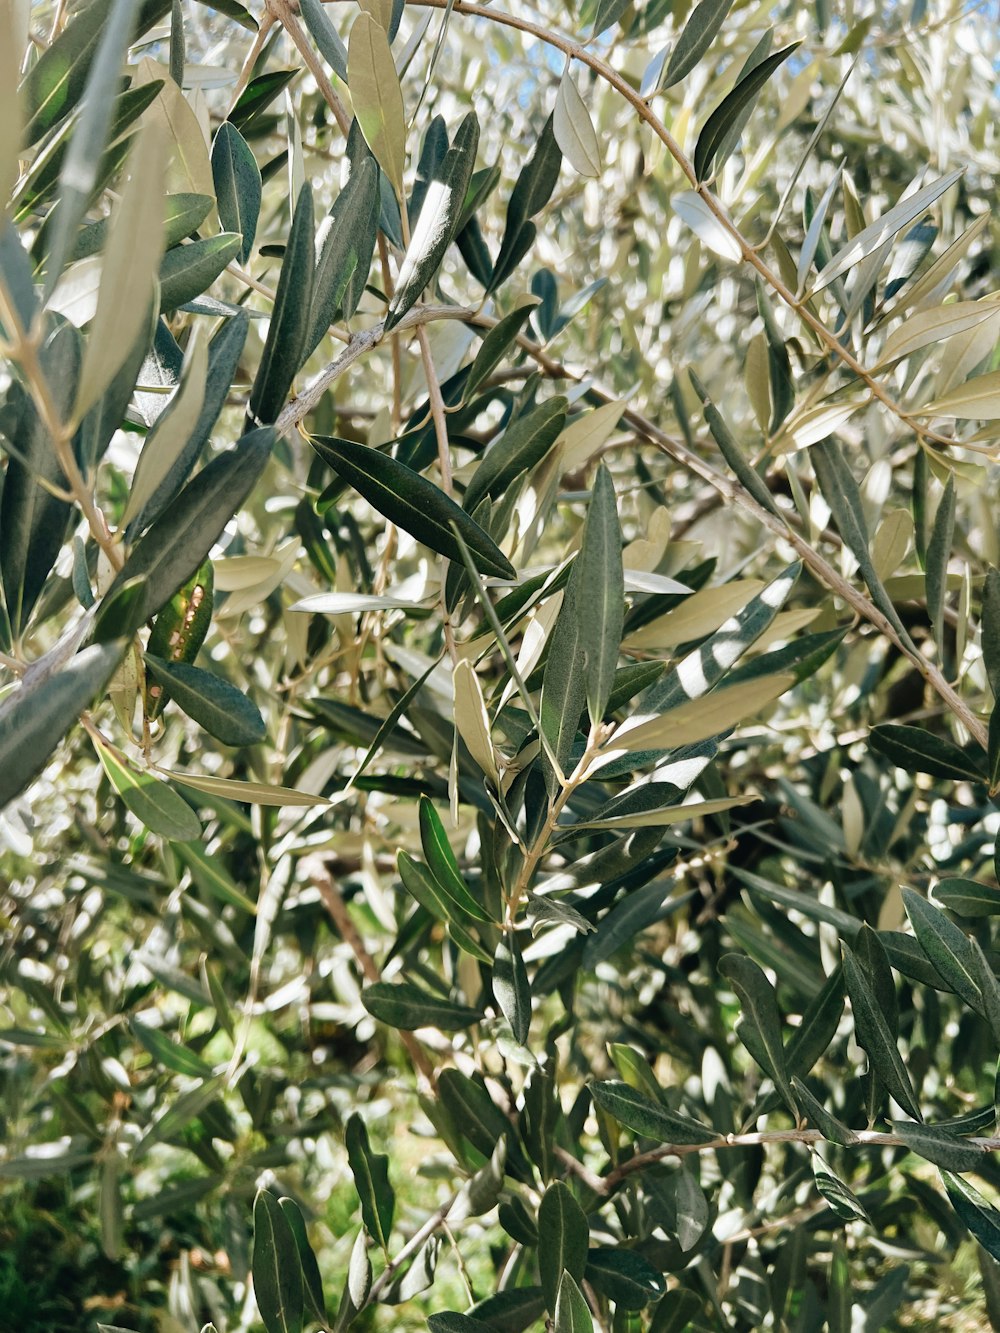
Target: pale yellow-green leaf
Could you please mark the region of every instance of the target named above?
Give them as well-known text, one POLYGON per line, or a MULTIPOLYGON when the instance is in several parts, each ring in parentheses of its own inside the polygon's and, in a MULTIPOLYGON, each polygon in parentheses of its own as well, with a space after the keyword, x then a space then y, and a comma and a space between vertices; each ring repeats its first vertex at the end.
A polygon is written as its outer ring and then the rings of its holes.
POLYGON ((139 672, 141 659, 137 649, 134 645, 126 653, 120 666, 108 685, 108 693, 119 723, 126 735, 131 737, 139 686, 139 672))
POLYGON ((822 613, 822 606, 816 606, 809 608, 797 608, 782 612, 775 616, 767 630, 756 639, 753 646, 754 656, 758 656, 778 644, 788 642, 798 632, 814 622, 822 613))
POLYGON ((722 586, 703 589, 691 595, 679 606, 641 628, 625 639, 623 646, 627 651, 638 650, 646 651, 664 649, 697 639, 714 632, 727 620, 743 608, 765 585, 761 579, 735 580, 722 586))
POLYGON ((857 411, 866 404, 860 402, 820 405, 802 412, 785 425, 781 452, 789 452, 794 449, 806 448, 824 439, 837 430, 857 411))
POLYGON ((204 400, 207 375, 207 343, 198 325, 187 349, 178 390, 167 411, 159 419, 147 436, 136 467, 128 500, 122 522, 126 524, 139 513, 158 488, 185 447, 198 420, 204 400))
POLYGON ((61 315, 78 328, 83 328, 96 314, 104 264, 102 256, 95 254, 69 266, 61 276, 47 302, 47 309, 61 315))
POLYGON ((673 196, 671 203, 676 212, 704 245, 721 258, 737 263, 741 257, 741 250, 738 242, 695 191, 683 191, 673 196))
POLYGON ((159 772, 181 784, 210 795, 234 801, 275 807, 284 806, 317 806, 329 804, 325 798, 278 785, 265 784, 182 773, 160 768, 159 772))
POLYGON ((928 345, 943 341, 974 328, 997 313, 996 295, 986 300, 958 302, 917 313, 911 316, 889 336, 882 354, 872 370, 877 370, 928 345))
POLYGON ((157 285, 157 274, 163 247, 164 218, 163 195, 164 140, 159 127, 153 124, 140 131, 129 154, 129 176, 110 225, 96 313, 92 321, 84 353, 75 411, 81 417, 99 398, 123 364, 148 321, 157 285))
POLYGON ((756 793, 748 793, 738 796, 676 805, 659 809, 604 819, 581 822, 572 826, 577 829, 618 829, 675 825, 692 819, 711 815, 758 801, 762 798, 756 793))
POLYGON ((669 749, 693 744, 730 729, 760 711, 795 683, 795 676, 789 672, 748 681, 684 703, 662 715, 649 718, 635 718, 623 724, 606 743, 605 750, 633 752, 648 749, 669 749))
POLYGON ((229 592, 240 591, 260 584, 274 573, 279 567, 280 562, 269 556, 236 556, 221 559, 213 564, 215 590, 219 592, 229 592))
POLYGON ((399 82, 385 30, 367 13, 361 12, 355 20, 349 37, 348 80, 354 110, 363 135, 370 149, 389 180, 398 198, 402 196, 405 158, 405 115, 399 82))
POLYGON ((755 418, 761 431, 767 433, 772 413, 768 351, 765 332, 761 331, 754 335, 748 346, 745 369, 745 385, 755 418))
POLYGON ((180 89, 171 78, 166 67, 146 56, 139 64, 133 75, 133 88, 155 80, 162 80, 164 85, 144 116, 145 123, 158 123, 164 128, 170 148, 170 156, 166 182, 169 192, 190 192, 215 197, 214 183, 207 144, 196 114, 180 89))
POLYGON ((914 529, 913 520, 909 510, 898 508, 888 512, 880 524, 872 544, 872 562, 879 577, 883 582, 894 574, 905 558, 913 536, 914 529))
POLYGON ((1000 371, 994 371, 976 377, 917 411, 914 415, 929 416, 941 416, 967 419, 1000 420, 1000 371))
POLYGON ((453 671, 455 723, 458 732, 475 761, 495 785, 498 779, 496 760, 490 736, 489 721, 480 684, 471 663, 465 659, 459 659, 453 671))
POLYGON ((257 583, 248 585, 230 595, 217 613, 217 620, 228 620, 237 618, 253 607, 264 601, 275 589, 279 587, 292 571, 298 556, 299 544, 297 540, 291 540, 275 553, 272 569, 257 583))
POLYGON ((388 33, 391 22, 392 12, 392 0, 358 0, 361 10, 368 13, 382 29, 388 33))
POLYGON ((23 124, 21 101, 18 95, 19 69, 19 55, 23 48, 19 36, 14 4, 9 0, 0 0, 0 203, 5 202, 18 175, 18 160, 23 124))
POLYGON ((964 332, 950 338, 942 351, 938 375, 935 384, 936 396, 942 396, 966 380, 994 349, 1000 336, 1000 302, 991 297, 983 299, 991 308, 985 319, 964 332))
POLYGON ((848 776, 844 784, 841 805, 841 819, 846 851, 850 857, 858 854, 865 829, 865 809, 852 778, 848 776))
POLYGON ((600 146, 590 115, 568 68, 561 79, 554 110, 553 131, 558 145, 563 154, 578 173, 590 177, 599 177, 601 170, 601 159, 600 146))
POLYGON ((586 464, 614 433, 625 406, 622 401, 615 401, 587 412, 573 420, 561 433, 558 442, 562 447, 561 470, 565 473, 573 473, 586 464))

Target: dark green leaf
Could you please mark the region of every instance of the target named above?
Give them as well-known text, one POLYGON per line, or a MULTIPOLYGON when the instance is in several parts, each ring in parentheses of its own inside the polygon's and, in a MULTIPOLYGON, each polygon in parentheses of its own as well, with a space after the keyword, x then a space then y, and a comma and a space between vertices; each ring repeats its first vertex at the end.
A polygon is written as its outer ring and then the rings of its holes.
POLYGON ((399 851, 397 861, 400 877, 405 888, 424 910, 436 918, 447 923, 456 943, 481 961, 488 964, 492 962, 491 954, 471 936, 465 925, 466 918, 428 869, 404 852, 399 851))
POLYGON ((421 842, 430 872, 446 894, 464 914, 476 921, 487 922, 491 920, 490 915, 472 895, 460 872, 458 864, 437 811, 428 797, 422 796, 419 803, 419 814, 421 842))
POLYGON ((939 881, 934 890, 934 898, 947 909, 967 918, 1000 915, 1000 888, 969 879, 958 877, 949 877, 939 881))
POLYGON ((800 1110, 806 1119, 811 1121, 818 1130, 831 1142, 844 1146, 857 1142, 857 1135, 838 1120, 813 1094, 809 1087, 800 1079, 793 1074, 791 1083, 800 1110))
POLYGON ((684 1333, 697 1313, 702 1310, 702 1302, 694 1292, 683 1288, 675 1288, 664 1295, 657 1305, 649 1329, 649 1333, 684 1333))
POLYGON ((146 594, 135 629, 154 615, 201 566, 228 522, 250 493, 269 460, 275 437, 273 429, 268 428, 246 434, 232 449, 217 456, 181 490, 132 551, 119 574, 116 584, 138 576, 146 576, 146 594))
POLYGON ((615 1302, 617 1307, 632 1310, 641 1309, 664 1294, 665 1284, 663 1277, 643 1256, 634 1250, 605 1247, 592 1249, 588 1254, 585 1273, 586 1279, 598 1292, 615 1302))
POLYGON ((449 244, 455 235, 474 167, 479 138, 479 124, 474 112, 469 112, 463 120, 448 151, 429 185, 408 247, 401 266, 397 283, 385 321, 385 331, 390 330, 417 300, 436 274, 449 244))
POLYGON ((470 1314, 488 1325, 499 1333, 523 1333, 543 1316, 546 1308, 544 1294, 540 1286, 529 1286, 520 1288, 502 1291, 478 1303, 471 1308, 470 1314))
POLYGON ((378 167, 370 154, 358 161, 332 208, 314 282, 310 326, 305 348, 307 357, 313 352, 336 319, 353 317, 362 293, 377 237, 378 219, 378 167))
POLYGON ((957 781, 968 780, 984 784, 987 778, 976 757, 965 753, 952 743, 918 727, 896 724, 881 724, 870 732, 870 747, 909 773, 925 773, 933 776, 957 781))
POLYGON ((1000 699, 1000 570, 990 566, 987 572, 982 595, 981 634, 983 659, 994 700, 1000 699))
POLYGON ((515 934, 511 933, 500 940, 497 946, 493 971, 493 991, 501 1010, 510 1024, 516 1041, 523 1047, 527 1042, 531 1018, 531 989, 519 943, 515 934))
POLYGON ((731 981, 741 1001, 743 1022, 747 1026, 739 1034, 752 1054, 772 1079, 793 1113, 797 1110, 793 1091, 788 1078, 781 1032, 781 1019, 774 991, 761 968, 749 958, 729 953, 721 959, 719 965, 720 973, 731 981))
POLYGON ((212 145, 211 162, 220 221, 224 230, 242 235, 242 242, 237 256, 241 264, 246 264, 252 252, 260 208, 262 190, 260 172, 253 154, 237 128, 230 121, 223 121, 212 145))
MULTIPOLYGON (((594 1322, 588 1304, 577 1282, 569 1271, 562 1273, 558 1283, 558 1293, 554 1304, 554 1313, 553 1327, 554 1333, 594 1333, 594 1322)), ((553 1308, 550 1302, 549 1309, 553 1308)))
POLYGON ((307 28, 321 54, 342 82, 347 84, 347 50, 339 35, 328 17, 322 0, 300 0, 300 12, 307 28))
POLYGON ((248 421, 258 426, 275 422, 284 404, 293 380, 305 359, 311 307, 315 258, 315 240, 312 189, 305 183, 296 204, 293 222, 284 256, 266 341, 250 398, 248 421))
POLYGON ((529 220, 548 203, 558 179, 562 158, 553 130, 553 119, 550 115, 544 126, 532 156, 520 174, 509 201, 502 244, 489 284, 488 292, 494 292, 514 270, 534 241, 536 228, 529 220))
POLYGON ((161 262, 159 275, 160 287, 160 310, 164 312, 172 310, 205 293, 227 266, 240 252, 243 240, 238 234, 222 233, 216 236, 176 246, 166 251, 161 262))
POLYGON ((484 384, 505 357, 536 307, 532 304, 525 304, 518 307, 500 320, 486 335, 476 355, 464 387, 463 396, 464 401, 470 401, 479 387, 484 384))
POLYGON ((372 1152, 366 1127, 359 1114, 353 1113, 346 1123, 345 1140, 349 1162, 360 1200, 365 1227, 382 1249, 386 1251, 392 1227, 395 1204, 395 1194, 388 1176, 388 1156, 372 1152))
POLYGON ((390 983, 378 982, 362 990, 362 1003, 375 1018, 391 1027, 403 1030, 411 1030, 422 1027, 437 1027, 447 1031, 461 1030, 479 1022, 482 1016, 478 1010, 443 999, 410 983, 390 983))
POLYGON ((205 892, 221 901, 253 915, 256 911, 256 904, 239 889, 226 870, 220 858, 206 853, 198 843, 175 843, 174 853, 181 862, 188 867, 196 884, 205 892))
POLYGON ((467 1315, 453 1312, 445 1312, 428 1317, 427 1324, 432 1333, 494 1333, 494 1326, 467 1315))
POLYGON ((702 402, 706 422, 727 463, 733 471, 740 483, 763 508, 776 515, 780 515, 780 509, 763 479, 747 460, 721 413, 712 401, 700 379, 693 369, 689 367, 688 372, 692 385, 702 402))
POLYGON ((87 647, 55 671, 26 675, 20 687, 7 695, 0 707, 0 809, 20 792, 44 766, 54 748, 82 713, 104 690, 124 656, 128 640, 87 647))
POLYGON ((554 1311, 563 1273, 568 1273, 578 1281, 582 1280, 587 1261, 589 1230, 586 1216, 567 1186, 560 1181, 548 1187, 542 1198, 538 1213, 538 1259, 540 1276, 548 1310, 554 1311))
POLYGON ((486 532, 447 495, 421 475, 397 460, 375 449, 336 437, 321 436, 309 438, 316 452, 367 500, 383 516, 435 551, 457 562, 461 561, 461 550, 454 535, 457 528, 480 572, 506 579, 516 577, 516 571, 486 532))
POLYGON ((982 999, 975 978, 975 967, 968 938, 943 912, 913 890, 903 887, 902 892, 904 905, 915 934, 923 950, 948 987, 952 991, 978 1012, 982 1012, 982 999))
POLYGON ((629 0, 598 0, 591 37, 597 37, 618 21, 628 6, 629 0))
POLYGON ((254 77, 243 91, 228 118, 244 135, 262 113, 281 93, 298 73, 298 69, 279 69, 269 71, 254 77))
POLYGON ((875 993, 861 969, 853 952, 845 946, 844 953, 844 976, 853 1011, 857 1040, 866 1051, 874 1071, 885 1084, 896 1101, 916 1120, 921 1120, 919 1108, 906 1067, 900 1055, 896 1040, 876 999, 875 993))
POLYGON ((286 1216, 275 1197, 269 1190, 258 1190, 253 1209, 254 1239, 252 1261, 254 1293, 261 1319, 268 1333, 302 1333, 304 1311, 302 1271, 295 1238, 286 1216))
POLYGON ((147 668, 159 683, 169 688, 170 698, 186 713, 224 744, 235 746, 253 745, 265 738, 266 728, 259 710, 247 696, 219 676, 184 662, 169 662, 147 653, 145 660, 147 668))
POLYGON ((663 87, 671 88, 693 70, 710 46, 721 27, 732 5, 733 0, 701 0, 690 15, 673 49, 663 87))
POLYGON ((185 842, 199 839, 203 831, 196 812, 170 785, 150 772, 136 770, 111 748, 102 744, 98 750, 101 762, 111 782, 127 807, 149 830, 171 841, 185 842))
POLYGON ((609 1081, 591 1084, 594 1102, 622 1125, 645 1137, 666 1143, 697 1144, 712 1142, 717 1136, 711 1127, 665 1108, 623 1082, 609 1081))
POLYGON ((984 1148, 966 1141, 941 1126, 902 1121, 891 1121, 892 1131, 899 1136, 910 1150, 944 1170, 954 1172, 975 1171, 982 1167, 984 1160, 984 1148))
MULTIPOLYGON (((693 162, 696 176, 699 181, 706 179, 718 152, 731 128, 739 122, 773 73, 799 46, 796 42, 769 56, 746 73, 710 116, 703 127, 696 144, 693 162)), ((702 0, 708 4, 712 0, 702 0)))
POLYGON ((861 1220, 871 1225, 872 1220, 864 1206, 852 1190, 817 1157, 814 1161, 814 1178, 818 1190, 837 1215, 846 1221, 861 1220))
POLYGON ((1000 1212, 994 1207, 971 1185, 960 1176, 945 1170, 941 1174, 950 1201, 962 1223, 994 1259, 1000 1259, 1000 1212))
MULTIPOLYGON (((564 427, 568 403, 564 397, 557 396, 515 418, 502 435, 486 452, 472 476, 463 498, 463 508, 471 514, 484 497, 500 498, 515 478, 541 461, 549 451, 564 427)), ((470 378, 476 367, 474 363, 470 378)))
POLYGON ((181 1074, 191 1077, 203 1078, 212 1076, 212 1068, 204 1061, 180 1042, 174 1042, 165 1034, 157 1029, 151 1028, 134 1019, 130 1025, 134 1034, 158 1064, 181 1074))

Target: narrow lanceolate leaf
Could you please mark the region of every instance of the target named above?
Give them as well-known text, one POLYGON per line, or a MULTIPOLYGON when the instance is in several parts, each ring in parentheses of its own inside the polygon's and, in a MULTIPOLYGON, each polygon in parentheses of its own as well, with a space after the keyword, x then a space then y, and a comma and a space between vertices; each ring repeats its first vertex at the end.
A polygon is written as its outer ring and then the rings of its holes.
POLYGON ((531 157, 521 172, 508 203, 503 241, 489 282, 488 291, 493 292, 509 277, 534 241, 536 227, 530 220, 543 208, 550 198, 557 182, 562 162, 562 154, 554 135, 551 115, 541 133, 531 157))
POLYGON ((437 1027, 447 1031, 458 1031, 479 1022, 482 1016, 479 1010, 444 999, 411 983, 391 983, 377 982, 362 991, 362 1001, 366 1009, 377 1019, 396 1029, 413 1030, 422 1027, 437 1027))
MULTIPOLYGON (((515 478, 541 461, 555 444, 563 430, 568 404, 564 397, 556 396, 517 417, 509 424, 501 437, 491 445, 474 472, 463 498, 463 508, 472 514, 484 497, 500 498, 515 478)), ((479 364, 478 357, 472 372, 473 376, 479 364)), ((481 353, 487 350, 485 341, 481 353)), ((491 332, 500 332, 498 327, 491 332)))
POLYGON ((580 552, 573 568, 579 579, 577 600, 582 622, 581 646, 584 654, 583 667, 586 679, 587 708, 592 724, 602 720, 613 685, 621 640, 624 615, 624 581, 621 550, 622 542, 614 487, 608 470, 602 464, 597 471, 580 552))
POLYGON ((427 1322, 430 1333, 494 1333, 495 1326, 467 1315, 455 1312, 444 1312, 429 1316, 427 1322))
POLYGON ((135 576, 146 576, 146 591, 135 628, 154 615, 201 566, 227 524, 250 493, 269 460, 275 437, 272 427, 243 436, 234 448, 217 456, 185 486, 150 528, 128 557, 115 582, 122 582, 135 576))
POLYGON ((549 1310, 554 1310, 563 1273, 569 1273, 578 1281, 582 1279, 586 1264, 589 1239, 589 1228, 586 1216, 567 1186, 561 1182, 556 1182, 547 1189, 539 1206, 538 1217, 539 1251, 538 1256, 540 1277, 549 1310))
POLYGON ((395 1194, 388 1176, 388 1157, 372 1151, 366 1125, 358 1114, 354 1113, 348 1119, 345 1132, 345 1142, 349 1162, 361 1204, 363 1219, 369 1234, 386 1251, 392 1227, 395 1204, 395 1194))
POLYGON ((486 532, 453 501, 419 473, 379 450, 335 437, 311 437, 310 442, 321 458, 331 466, 383 516, 435 551, 455 561, 462 561, 461 550, 455 536, 455 529, 460 533, 477 567, 482 573, 506 579, 516 577, 516 571, 486 532))
POLYGON ((134 769, 120 754, 103 744, 98 747, 99 757, 109 779, 127 807, 150 831, 172 841, 185 842, 201 838, 202 831, 200 822, 196 814, 177 792, 151 772, 134 769))
POLYGON ((533 298, 528 302, 517 307, 497 323, 485 336, 466 379, 462 400, 469 402, 478 388, 483 384, 500 364, 517 338, 536 306, 537 301, 533 298))
POLYGON ((588 1305, 578 1283, 567 1270, 561 1276, 554 1305, 554 1314, 553 1327, 554 1333, 594 1333, 594 1322, 588 1305))
POLYGON ((267 1333, 301 1333, 303 1325, 304 1301, 302 1273, 295 1237, 276 1197, 269 1190, 259 1190, 254 1203, 253 1214, 254 1236, 252 1263, 254 1293, 261 1319, 267 1333))
POLYGON ((871 987, 852 951, 844 946, 844 976, 853 1011, 857 1041, 867 1053, 873 1069, 895 1099, 916 1121, 922 1119, 908 1072, 900 1054, 896 1040, 871 987))
POLYGON ((480 682, 471 663, 466 659, 460 659, 455 665, 453 675, 455 699, 455 720, 458 731, 473 758, 483 772, 496 786, 500 780, 490 732, 490 723, 480 682))
POLYGON ((45 291, 50 293, 62 271, 88 204, 98 185, 103 156, 108 140, 115 97, 119 86, 119 75, 136 17, 139 0, 113 0, 112 8, 96 49, 88 74, 81 107, 60 174, 59 201, 53 232, 49 239, 49 252, 45 291))
POLYGON ((294 377, 301 368, 309 334, 315 253, 315 238, 312 190, 307 183, 300 192, 284 257, 266 342, 250 398, 248 417, 256 426, 269 424, 276 420, 284 404, 294 377))
POLYGON ((236 256, 242 243, 241 237, 236 233, 223 232, 218 235, 175 246, 165 252, 159 270, 161 311, 170 311, 204 294, 236 256))
MULTIPOLYGON (((705 387, 693 369, 688 369, 691 383, 702 402, 706 422, 726 461, 741 483, 761 506, 775 514, 780 513, 777 503, 761 477, 747 460, 723 416, 709 396, 705 387)), ((761 333, 759 344, 766 360, 765 338, 761 333)), ((769 411, 765 415, 764 429, 769 411)), ((766 370, 764 376, 766 386, 766 370)))
POLYGON ((364 138, 390 183, 398 199, 402 199, 405 156, 405 116, 401 90, 386 31, 365 12, 357 16, 351 29, 348 51, 348 84, 355 113, 364 138))
POLYGON ((199 843, 182 843, 174 844, 174 852, 180 861, 188 867, 195 882, 202 891, 221 901, 252 915, 256 914, 256 904, 243 893, 225 870, 220 859, 205 852, 199 843))
POLYGON ((322 0, 300 0, 300 12, 307 28, 321 54, 342 82, 348 83, 348 72, 347 68, 348 52, 335 28, 328 17, 322 0))
POLYGON ((119 207, 113 215, 109 232, 97 308, 89 330, 75 407, 77 416, 83 416, 105 392, 148 325, 163 241, 163 174, 165 157, 162 137, 154 130, 143 131, 138 137, 129 156, 130 170, 119 207))
POLYGON ((739 1034, 750 1052, 770 1077, 793 1113, 797 1111, 795 1096, 788 1077, 781 1031, 781 1020, 774 991, 761 968, 752 959, 730 953, 720 961, 720 970, 732 983, 741 1002, 743 1029, 739 1034))
POLYGON ((309 1241, 303 1216, 300 1208, 292 1198, 283 1197, 277 1200, 294 1236, 302 1272, 305 1303, 312 1313, 313 1317, 325 1324, 327 1320, 321 1277, 315 1255, 309 1241))
POLYGON ((961 177, 965 168, 959 168, 931 183, 896 205, 859 233, 824 266, 813 284, 810 295, 822 290, 837 278, 871 254, 924 212, 961 177))
POLYGON ((943 341, 981 325, 984 321, 995 318, 998 308, 996 301, 992 300, 956 302, 912 315, 893 331, 887 340, 881 356, 872 370, 877 370, 930 345, 943 341))
MULTIPOLYGON (((44 590, 47 579, 61 552, 72 512, 71 507, 51 494, 42 483, 65 487, 66 483, 50 432, 29 395, 15 381, 7 390, 3 419, 3 438, 10 452, 0 502, 0 573, 9 623, 15 634, 20 634, 44 590)), ((68 418, 80 370, 80 338, 73 326, 61 324, 50 333, 37 353, 40 367, 49 389, 53 408, 61 421, 68 418)))
POLYGON ((527 972, 516 935, 512 934, 501 939, 496 951, 493 973, 493 990, 502 1012, 509 1022, 516 1041, 523 1046, 527 1043, 531 1017, 531 991, 527 972))
POLYGON ((21 47, 14 5, 5 3, 0 9, 0 199, 7 200, 18 175, 18 162, 23 130, 23 105, 18 88, 21 47))
POLYGON ((176 393, 169 405, 160 415, 146 438, 134 474, 122 523, 126 526, 141 512, 166 479, 184 451, 199 419, 204 402, 208 370, 208 346, 196 329, 186 354, 180 382, 176 393))
POLYGON ((579 174, 589 177, 599 177, 601 170, 601 155, 599 142, 589 113, 568 68, 560 83, 553 115, 553 129, 556 140, 564 156, 579 174))
POLYGON ((982 1012, 983 1003, 976 977, 976 968, 969 939, 943 912, 913 890, 903 887, 902 892, 904 905, 917 939, 926 955, 941 976, 947 987, 973 1009, 982 1012))
POLYGON ((272 807, 294 806, 313 807, 327 804, 326 798, 283 786, 196 775, 165 770, 159 770, 175 782, 211 796, 233 801, 272 807))
POLYGON ((1000 915, 1000 887, 960 877, 949 877, 938 882, 934 889, 934 898, 950 911, 967 918, 1000 915))
POLYGON ((766 58, 744 75, 706 121, 697 141, 693 162, 697 178, 702 181, 709 175, 715 158, 731 129, 746 115, 769 78, 800 44, 794 43, 766 58))
MULTIPOLYGON (((587 1281, 601 1294, 614 1301, 619 1308, 632 1311, 641 1309, 664 1294, 667 1285, 663 1276, 646 1258, 635 1250, 607 1247, 590 1249, 585 1275, 587 1281)), ((682 1171, 678 1188, 678 1196, 685 1185, 692 1186, 699 1196, 701 1217, 692 1220, 703 1230, 708 1221, 708 1207, 690 1172, 682 1171)), ((679 1214, 683 1206, 682 1200, 678 1197, 679 1214)), ((681 1245, 686 1251, 691 1245, 681 1245)))
POLYGON ((927 607, 935 637, 939 660, 944 660, 944 644, 945 626, 944 615, 947 586, 948 564, 950 559, 954 534, 956 501, 954 475, 948 477, 944 493, 938 507, 926 554, 925 578, 927 607))
POLYGON ((892 1129, 912 1151, 944 1170, 956 1172, 974 1171, 983 1165, 984 1149, 977 1145, 964 1141, 961 1137, 942 1126, 921 1124, 913 1122, 892 1121, 892 1129))
POLYGON ((917 414, 923 416, 938 416, 987 420, 1000 420, 1000 370, 974 377, 949 393, 920 409, 917 414))
POLYGON ((400 268, 396 288, 386 316, 385 328, 388 332, 415 302, 437 273, 448 246, 454 237, 472 176, 479 139, 479 124, 474 112, 470 112, 461 123, 452 144, 428 185, 409 245, 400 268))
POLYGON ((262 187, 260 172, 252 151, 237 128, 230 121, 222 121, 212 146, 211 162, 219 216, 223 229, 243 236, 237 256, 241 264, 246 264, 252 252, 261 203, 262 187))
POLYGON ((961 1176, 946 1170, 941 1173, 950 1202, 962 1223, 994 1259, 1000 1260, 1000 1212, 981 1194, 961 1176))
POLYGON ((311 355, 332 324, 341 317, 350 318, 355 312, 367 276, 376 239, 379 214, 379 170, 373 158, 367 154, 354 165, 348 181, 335 202, 329 217, 314 280, 309 334, 306 340, 305 357, 311 355))
POLYGON ((124 655, 128 640, 86 647, 55 673, 23 684, 8 695, 0 706, 0 809, 21 792, 43 767, 52 751, 82 713, 106 687, 124 655))
POLYGON ((955 781, 968 780, 985 783, 986 775, 977 758, 967 754, 952 743, 920 728, 901 724, 883 724, 874 728, 870 734, 871 747, 911 774, 918 772, 955 781))
POLYGON ((264 739, 266 728, 259 710, 245 694, 215 674, 183 662, 168 662, 147 653, 145 660, 147 669, 161 684, 169 689, 170 698, 186 713, 225 745, 240 746, 253 745, 264 739))
POLYGON ((445 891, 426 866, 415 860, 403 851, 399 851, 397 859, 397 867, 404 888, 427 913, 448 925, 450 933, 459 946, 481 962, 488 964, 492 963, 492 956, 467 929, 468 917, 445 891))
POLYGON ((649 718, 644 715, 619 727, 606 744, 606 748, 617 750, 624 748, 631 752, 646 749, 667 749, 692 744, 727 731, 762 709, 792 686, 796 678, 790 673, 781 673, 716 691, 702 699, 695 699, 672 708, 658 717, 649 718))
POLYGON ((640 1135, 665 1143, 696 1144, 708 1143, 716 1138, 716 1132, 710 1127, 681 1114, 670 1111, 626 1083, 613 1080, 591 1084, 591 1090, 595 1103, 613 1117, 618 1123, 640 1135))
POLYGON ((491 920, 490 915, 473 897, 460 873, 459 866, 446 835, 443 824, 431 800, 423 795, 419 803, 419 819, 422 848, 432 875, 455 906, 473 920, 486 923, 491 920))
POLYGON ((671 88, 693 70, 708 49, 721 27, 732 5, 733 0, 701 0, 690 15, 671 55, 663 88, 671 88))

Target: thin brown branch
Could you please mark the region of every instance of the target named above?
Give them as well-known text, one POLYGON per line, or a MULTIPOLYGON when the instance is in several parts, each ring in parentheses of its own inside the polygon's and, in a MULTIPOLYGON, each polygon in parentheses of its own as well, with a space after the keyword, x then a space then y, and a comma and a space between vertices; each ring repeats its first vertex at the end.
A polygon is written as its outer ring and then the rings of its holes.
POLYGON ((333 114, 346 139, 350 127, 350 120, 343 103, 331 84, 321 61, 312 47, 301 26, 289 0, 266 0, 266 12, 278 20, 292 39, 315 80, 320 92, 333 114))

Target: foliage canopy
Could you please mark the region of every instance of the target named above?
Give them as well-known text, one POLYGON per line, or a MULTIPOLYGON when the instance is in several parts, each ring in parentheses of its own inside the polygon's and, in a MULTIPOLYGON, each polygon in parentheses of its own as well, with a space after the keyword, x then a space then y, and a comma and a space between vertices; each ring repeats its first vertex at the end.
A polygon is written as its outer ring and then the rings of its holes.
POLYGON ((992 511, 1000 395, 1000 291, 996 291, 997 37, 977 7, 950 0, 876 6, 608 0, 527 10, 451 0, 270 1, 252 13, 237 0, 0 1, 0 879, 6 936, 0 956, 0 1322, 14 1330, 259 1331, 429 1328, 436 1333, 1000 1327, 996 801, 1000 776, 1000 539, 992 511))

